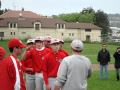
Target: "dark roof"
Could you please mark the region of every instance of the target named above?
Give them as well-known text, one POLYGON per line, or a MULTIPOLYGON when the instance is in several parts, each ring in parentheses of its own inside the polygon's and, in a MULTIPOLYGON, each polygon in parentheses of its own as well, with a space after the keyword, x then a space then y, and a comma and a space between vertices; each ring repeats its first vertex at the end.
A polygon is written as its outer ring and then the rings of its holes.
POLYGON ((29 11, 20 11, 10 10, 4 13, 5 14, 0 15, 0 18, 4 18, 17 17, 22 17, 33 18, 37 18, 44 17, 46 16, 39 15, 33 12, 29 11))
POLYGON ((97 29, 97 30, 101 29, 101 28, 91 23, 67 23, 66 28, 71 29, 97 29))
POLYGON ((8 27, 8 23, 17 23, 18 28, 32 28, 34 24, 34 22, 39 22, 41 23, 41 27, 44 28, 56 28, 57 26, 57 24, 65 24, 65 28, 70 29, 93 29, 100 30, 101 28, 91 23, 69 23, 64 21, 60 19, 48 18, 44 16, 41 16, 37 14, 30 11, 9 11, 1 15, 0 16, 0 27, 8 27), (22 13, 22 16, 18 15, 21 13, 22 13))
POLYGON ((17 23, 18 28, 29 28, 33 27, 34 22, 40 22, 41 23, 41 27, 44 28, 56 28, 56 24, 65 24, 66 22, 62 20, 58 19, 48 18, 3 18, 5 19, 1 19, 0 22, 0 27, 8 27, 8 23, 17 23))

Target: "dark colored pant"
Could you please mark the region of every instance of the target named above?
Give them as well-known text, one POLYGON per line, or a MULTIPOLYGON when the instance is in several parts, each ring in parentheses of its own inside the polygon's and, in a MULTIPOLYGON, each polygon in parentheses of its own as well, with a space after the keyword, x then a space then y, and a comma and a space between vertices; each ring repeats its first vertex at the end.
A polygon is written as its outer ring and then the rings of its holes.
POLYGON ((119 74, 120 72, 118 67, 116 70, 116 77, 118 81, 119 79, 119 74))

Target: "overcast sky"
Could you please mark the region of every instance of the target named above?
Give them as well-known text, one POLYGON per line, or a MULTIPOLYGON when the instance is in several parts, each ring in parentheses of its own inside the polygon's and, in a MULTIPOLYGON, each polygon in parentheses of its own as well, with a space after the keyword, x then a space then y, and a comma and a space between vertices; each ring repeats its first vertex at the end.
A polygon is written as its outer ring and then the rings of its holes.
POLYGON ((23 7, 26 10, 32 11, 36 13, 49 16, 53 15, 57 15, 63 13, 79 12, 82 11, 83 8, 92 7, 95 11, 100 10, 104 11, 104 12, 109 14, 112 13, 120 13, 120 0, 1 0, 2 2, 2 9, 6 8, 8 9, 19 10, 23 7))

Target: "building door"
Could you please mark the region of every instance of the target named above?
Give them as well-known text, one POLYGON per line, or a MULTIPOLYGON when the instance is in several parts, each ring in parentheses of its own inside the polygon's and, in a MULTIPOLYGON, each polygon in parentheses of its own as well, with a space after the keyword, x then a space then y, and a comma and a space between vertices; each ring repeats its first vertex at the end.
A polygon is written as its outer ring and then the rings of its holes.
POLYGON ((86 41, 89 42, 91 41, 90 36, 91 35, 86 35, 86 41))

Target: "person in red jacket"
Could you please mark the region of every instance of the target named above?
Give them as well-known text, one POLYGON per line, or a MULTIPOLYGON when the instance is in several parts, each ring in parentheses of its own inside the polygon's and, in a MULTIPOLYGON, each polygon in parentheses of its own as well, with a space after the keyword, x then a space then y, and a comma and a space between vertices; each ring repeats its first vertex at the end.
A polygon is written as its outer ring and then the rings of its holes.
POLYGON ((61 39, 59 40, 60 46, 59 51, 62 52, 67 56, 69 56, 69 55, 67 51, 63 49, 64 42, 65 41, 61 39))
POLYGON ((50 42, 52 50, 52 51, 48 53, 50 54, 47 54, 44 58, 43 63, 44 61, 44 69, 47 69, 43 71, 46 71, 44 72, 43 73, 46 86, 46 90, 53 90, 54 88, 54 82, 57 75, 57 73, 60 63, 65 56, 66 58, 66 56, 63 52, 59 52, 59 39, 54 38, 50 40, 52 41, 50 42))
POLYGON ((5 88, 7 89, 2 89, 0 88, 2 90, 26 90, 25 83, 23 77, 23 73, 20 61, 18 61, 20 60, 16 57, 22 53, 22 48, 25 48, 25 45, 17 38, 12 38, 8 43, 8 47, 11 54, 6 58, 5 57, 4 63, 2 68, 5 70, 1 70, 5 73, 4 74, 3 80, 2 80, 5 85, 5 88))
POLYGON ((44 41, 43 37, 39 36, 41 37, 36 37, 35 40, 35 47, 31 50, 30 51, 25 53, 25 56, 24 54, 22 59, 24 60, 28 60, 26 59, 31 58, 33 63, 33 70, 35 73, 35 84, 36 90, 44 90, 44 86, 43 73, 42 73, 44 69, 43 67, 43 63, 44 57, 49 51, 48 49, 44 47, 44 45, 43 41, 44 41))
MULTIPOLYGON (((26 90, 35 90, 35 72, 33 70, 33 62, 31 56, 30 58, 23 60, 21 60, 22 65, 23 69, 26 74, 26 90)), ((26 53, 29 53, 31 49, 32 50, 34 46, 34 39, 29 39, 28 38, 27 42, 26 46, 27 45, 26 49, 26 53)))
POLYGON ((6 67, 7 69, 5 62, 5 60, 4 60, 6 52, 4 48, 0 46, 0 89, 3 90, 10 90, 10 89, 7 82, 8 82, 7 79, 8 75, 6 71, 6 67), (7 77, 6 78, 6 76, 7 76, 7 77), (7 86, 9 87, 6 87, 7 86))
POLYGON ((46 48, 50 48, 51 50, 50 43, 50 42, 52 38, 51 36, 45 36, 44 40, 44 44, 46 48))

